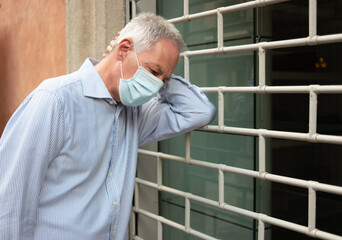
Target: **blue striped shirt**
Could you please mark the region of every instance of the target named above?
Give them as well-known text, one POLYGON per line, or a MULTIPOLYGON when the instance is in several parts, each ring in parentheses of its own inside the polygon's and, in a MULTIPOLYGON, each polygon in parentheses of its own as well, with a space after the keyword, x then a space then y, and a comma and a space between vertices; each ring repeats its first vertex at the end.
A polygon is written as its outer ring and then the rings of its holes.
POLYGON ((85 240, 125 239, 131 208, 136 168, 138 146, 154 141, 161 140, 199 127, 209 123, 215 115, 215 108, 198 88, 182 78, 173 75, 171 80, 160 91, 162 98, 154 98, 144 105, 136 107, 127 107, 114 101, 94 67, 94 60, 87 59, 79 70, 67 75, 46 80, 26 98, 8 122, 0 140, 0 240, 7 240, 70 240, 80 239, 85 240))

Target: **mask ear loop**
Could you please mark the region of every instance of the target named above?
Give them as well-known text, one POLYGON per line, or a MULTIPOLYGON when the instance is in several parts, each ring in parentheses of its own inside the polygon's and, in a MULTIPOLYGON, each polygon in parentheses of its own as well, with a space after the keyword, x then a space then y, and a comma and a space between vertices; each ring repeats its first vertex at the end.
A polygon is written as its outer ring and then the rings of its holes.
MULTIPOLYGON (((121 74, 121 78, 124 79, 123 74, 122 62, 120 59, 120 64, 121 74)), ((140 66, 139 61, 136 53, 134 49, 133 50, 135 54, 136 60, 138 65, 138 69, 140 66)))
POLYGON ((139 68, 140 66, 139 61, 135 50, 133 48, 133 50, 135 54, 135 55, 137 62, 139 68))
POLYGON ((122 61, 120 59, 120 63, 121 73, 121 77, 123 80, 123 74, 122 61))

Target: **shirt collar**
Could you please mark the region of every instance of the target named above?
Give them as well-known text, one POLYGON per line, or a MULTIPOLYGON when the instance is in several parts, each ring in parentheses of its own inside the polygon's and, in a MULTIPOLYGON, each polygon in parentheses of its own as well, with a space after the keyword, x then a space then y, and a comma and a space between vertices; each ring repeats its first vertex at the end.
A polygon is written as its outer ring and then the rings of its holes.
POLYGON ((105 85, 100 76, 95 68, 95 65, 100 62, 99 61, 94 59, 87 58, 82 65, 78 71, 80 74, 83 87, 83 90, 84 96, 89 97, 96 98, 111 99, 114 101, 105 85))

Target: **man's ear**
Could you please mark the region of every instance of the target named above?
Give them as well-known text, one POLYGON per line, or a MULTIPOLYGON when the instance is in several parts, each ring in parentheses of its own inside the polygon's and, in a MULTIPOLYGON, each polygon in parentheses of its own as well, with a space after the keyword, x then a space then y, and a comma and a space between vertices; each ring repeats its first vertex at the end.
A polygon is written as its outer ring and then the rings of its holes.
POLYGON ((128 51, 132 50, 133 48, 133 41, 129 38, 121 40, 122 41, 118 44, 117 51, 117 56, 118 60, 124 60, 127 55, 128 51))

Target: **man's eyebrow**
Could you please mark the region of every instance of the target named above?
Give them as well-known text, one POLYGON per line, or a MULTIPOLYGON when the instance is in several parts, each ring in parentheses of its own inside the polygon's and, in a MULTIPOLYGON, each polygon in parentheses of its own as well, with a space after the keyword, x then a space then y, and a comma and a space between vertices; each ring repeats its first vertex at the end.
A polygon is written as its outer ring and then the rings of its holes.
POLYGON ((152 70, 159 74, 163 74, 164 73, 160 65, 158 64, 148 63, 147 66, 151 68, 152 68, 152 70))

